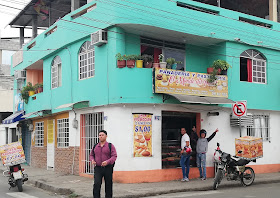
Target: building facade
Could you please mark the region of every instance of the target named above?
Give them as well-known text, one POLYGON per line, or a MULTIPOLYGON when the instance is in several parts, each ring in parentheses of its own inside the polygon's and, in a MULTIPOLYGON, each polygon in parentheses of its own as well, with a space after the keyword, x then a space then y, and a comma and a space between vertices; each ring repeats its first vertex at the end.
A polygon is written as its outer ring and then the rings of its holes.
MULTIPOLYGON (((128 183, 166 181, 180 178, 178 149, 180 144, 180 128, 185 127, 189 133, 193 125, 199 129, 206 129, 209 135, 218 127, 220 131, 210 143, 207 155, 207 173, 209 177, 214 176, 213 157, 216 142, 220 142, 222 150, 234 154, 235 150, 235 138, 242 136, 257 136, 263 138, 264 156, 252 165, 257 173, 268 172, 276 172, 280 170, 280 158, 274 156, 273 151, 280 149, 277 140, 280 136, 278 132, 280 111, 278 67, 280 63, 278 46, 280 25, 276 21, 266 20, 268 13, 258 17, 200 2, 187 0, 176 1, 160 0, 129 1, 112 0, 108 1, 93 1, 67 14, 23 47, 21 61, 13 62, 12 73, 23 70, 27 72, 23 85, 43 83, 43 92, 30 96, 24 105, 25 117, 22 126, 23 133, 31 134, 30 165, 62 172, 90 176, 94 173, 89 160, 89 153, 94 144, 98 142, 98 130, 103 129, 108 130, 108 141, 113 143, 117 148, 118 158, 115 166, 114 181, 128 183), (163 54, 165 58, 172 57, 181 62, 175 70, 204 74, 213 61, 220 59, 227 61, 231 66, 227 73, 223 86, 228 89, 226 97, 211 97, 193 93, 191 97, 181 94, 155 93, 155 77, 153 68, 118 68, 115 55, 119 53, 129 55, 152 55, 156 62, 159 54, 163 54), (150 122, 146 129, 151 135, 148 145, 135 144, 135 140, 142 140, 135 137, 137 116, 148 118, 150 122), (231 101, 247 101, 247 118, 251 121, 235 123, 232 114, 231 101), (101 45, 92 45, 91 34, 103 30, 107 35, 106 41, 101 45), (148 157, 139 157, 143 152, 150 148, 148 157)), ((197 167, 190 170, 190 178, 198 177, 197 167)), ((14 89, 23 89, 15 81, 14 89)))

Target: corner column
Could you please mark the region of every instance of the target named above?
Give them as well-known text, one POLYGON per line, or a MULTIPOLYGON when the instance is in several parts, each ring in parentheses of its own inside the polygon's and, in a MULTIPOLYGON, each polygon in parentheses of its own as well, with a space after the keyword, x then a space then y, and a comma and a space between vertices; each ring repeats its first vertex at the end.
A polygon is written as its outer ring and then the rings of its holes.
POLYGON ((277 0, 269 0, 269 20, 277 22, 277 0))

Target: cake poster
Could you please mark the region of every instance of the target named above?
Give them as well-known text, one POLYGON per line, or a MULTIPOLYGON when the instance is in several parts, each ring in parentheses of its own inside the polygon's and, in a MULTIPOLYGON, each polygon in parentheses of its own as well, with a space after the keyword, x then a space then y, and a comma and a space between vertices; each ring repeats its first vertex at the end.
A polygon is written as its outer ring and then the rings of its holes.
POLYGON ((134 145, 133 150, 134 152, 133 153, 134 157, 151 157, 152 155, 152 115, 150 114, 133 114, 134 125, 133 130, 134 128, 133 139, 134 145))
POLYGON ((200 96, 219 97, 228 98, 228 80, 227 76, 223 75, 217 75, 217 80, 213 83, 208 83, 208 81, 210 74, 193 72, 174 70, 168 69, 156 68, 154 71, 154 92, 157 93, 176 94, 189 95, 200 96))

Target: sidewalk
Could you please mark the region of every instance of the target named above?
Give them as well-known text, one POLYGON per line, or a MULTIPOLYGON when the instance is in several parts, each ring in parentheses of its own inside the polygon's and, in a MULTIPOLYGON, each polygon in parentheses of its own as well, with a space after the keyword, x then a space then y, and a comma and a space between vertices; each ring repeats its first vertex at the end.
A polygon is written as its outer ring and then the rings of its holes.
MULTIPOLYGON (((48 171, 43 169, 35 168, 27 166, 23 166, 29 176, 29 180, 28 182, 42 189, 60 194, 74 194, 78 195, 83 198, 92 198, 92 190, 93 180, 91 179, 78 176, 70 175, 65 175, 57 173, 52 171, 48 171)), ((205 182, 198 179, 193 179, 188 182, 174 181, 152 183, 130 184, 126 184, 114 183, 113 189, 114 189, 114 198, 140 197, 151 196, 161 194, 176 192, 196 191, 203 190, 212 190, 213 178, 208 178, 205 182)), ((269 173, 267 174, 257 174, 253 185, 268 183, 275 183, 280 182, 280 173, 269 173)), ((237 181, 227 181, 224 179, 219 187, 220 188, 237 186, 242 187, 241 183, 237 181)), ((1 163, 0 168, 0 172, 2 175, 3 170, 7 170, 1 163)), ((102 185, 102 194, 104 198, 104 185, 102 185)))

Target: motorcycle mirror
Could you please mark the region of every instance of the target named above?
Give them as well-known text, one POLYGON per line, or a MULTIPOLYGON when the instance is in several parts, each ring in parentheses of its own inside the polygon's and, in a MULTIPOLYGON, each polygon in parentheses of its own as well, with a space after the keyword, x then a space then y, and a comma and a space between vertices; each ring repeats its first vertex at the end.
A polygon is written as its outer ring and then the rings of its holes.
POLYGON ((221 146, 219 145, 221 144, 217 143, 217 147, 221 146))
POLYGON ((240 150, 237 152, 240 154, 243 152, 240 150))

